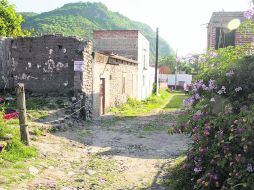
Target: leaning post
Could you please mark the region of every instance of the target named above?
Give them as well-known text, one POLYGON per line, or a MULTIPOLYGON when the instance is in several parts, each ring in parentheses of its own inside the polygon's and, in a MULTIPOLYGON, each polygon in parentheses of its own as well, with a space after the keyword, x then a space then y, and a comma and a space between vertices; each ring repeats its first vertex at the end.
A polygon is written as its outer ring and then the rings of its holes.
POLYGON ((17 105, 19 113, 19 120, 20 130, 21 140, 24 144, 28 146, 30 145, 29 134, 27 122, 26 110, 26 106, 25 93, 24 84, 22 83, 18 83, 16 88, 17 100, 17 105))

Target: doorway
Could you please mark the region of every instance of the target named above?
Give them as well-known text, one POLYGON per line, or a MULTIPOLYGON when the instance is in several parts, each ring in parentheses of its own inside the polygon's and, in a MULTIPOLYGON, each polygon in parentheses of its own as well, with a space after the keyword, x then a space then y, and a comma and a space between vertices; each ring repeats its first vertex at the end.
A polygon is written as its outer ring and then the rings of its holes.
POLYGON ((100 99, 100 115, 104 115, 105 113, 105 80, 106 79, 102 78, 100 80, 100 95, 99 93, 100 99))

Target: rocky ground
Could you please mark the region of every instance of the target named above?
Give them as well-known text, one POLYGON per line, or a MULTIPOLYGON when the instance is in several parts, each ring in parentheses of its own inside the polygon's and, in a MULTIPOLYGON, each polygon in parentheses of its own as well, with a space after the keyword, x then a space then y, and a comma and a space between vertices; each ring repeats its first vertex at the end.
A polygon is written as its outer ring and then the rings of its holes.
POLYGON ((136 117, 121 117, 106 116, 100 120, 95 121, 88 123, 76 122, 69 120, 67 124, 63 124, 65 127, 51 134, 47 133, 31 143, 39 149, 39 157, 27 161, 21 173, 17 173, 13 174, 14 182, 2 187, 3 189, 22 190, 53 189, 66 190, 91 189, 120 190, 153 189, 155 190, 166 189, 163 184, 164 178, 164 167, 172 161, 176 157, 186 150, 188 139, 182 135, 169 135, 167 132, 168 128, 176 122, 176 113, 163 111, 162 109, 158 109, 149 114, 136 117), (72 127, 68 127, 71 123, 72 121, 72 127))

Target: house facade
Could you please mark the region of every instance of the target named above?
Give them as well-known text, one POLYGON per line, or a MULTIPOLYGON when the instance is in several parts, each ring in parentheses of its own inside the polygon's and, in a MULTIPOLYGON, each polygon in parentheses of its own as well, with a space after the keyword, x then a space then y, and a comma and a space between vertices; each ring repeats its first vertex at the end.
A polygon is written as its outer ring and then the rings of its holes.
POLYGON ((207 48, 210 49, 216 49, 225 47, 229 46, 233 46, 244 45, 244 44, 253 42, 253 34, 250 32, 241 33, 239 30, 238 26, 247 19, 242 15, 245 13, 241 12, 214 12, 209 22, 207 32, 207 48), (231 30, 231 25, 235 25, 236 29, 231 30))
POLYGON ((95 52, 94 54, 93 83, 93 91, 94 96, 93 100, 94 110, 94 115, 98 116, 104 114, 112 107, 118 106, 126 102, 129 97, 133 98, 137 98, 137 88, 138 66, 138 62, 124 57, 112 54, 107 55, 95 52))
POLYGON ((151 71, 154 69, 149 67, 149 57, 150 53, 149 48, 150 48, 149 41, 144 37, 140 31, 136 30, 100 30, 98 31, 94 31, 93 38, 95 49, 98 52, 105 53, 105 52, 109 53, 113 53, 130 59, 136 60, 138 63, 138 69, 137 88, 138 90, 137 95, 137 99, 143 100, 150 96, 152 92, 152 87, 155 79, 151 77, 151 71))
POLYGON ((43 95, 72 96, 76 97, 82 108, 82 112, 86 119, 90 119, 104 114, 112 107, 119 105, 126 102, 128 97, 137 98, 138 62, 132 59, 112 54, 102 54, 93 52, 93 44, 89 41, 84 41, 75 37, 66 37, 59 35, 47 35, 39 37, 22 37, 13 39, 11 38, 0 38, 0 71, 1 75, 0 82, 0 90, 14 90, 17 84, 21 82, 25 84, 26 93, 30 92, 43 95))

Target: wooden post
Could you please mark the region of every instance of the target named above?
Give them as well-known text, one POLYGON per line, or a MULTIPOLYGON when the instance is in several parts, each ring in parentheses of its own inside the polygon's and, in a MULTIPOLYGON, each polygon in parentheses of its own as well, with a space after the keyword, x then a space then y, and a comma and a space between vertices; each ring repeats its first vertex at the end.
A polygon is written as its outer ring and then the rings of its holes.
POLYGON ((18 83, 16 88, 17 98, 17 103, 19 114, 19 121, 20 127, 21 141, 28 146, 29 146, 30 142, 29 141, 29 135, 27 122, 26 111, 26 106, 25 93, 24 84, 22 83, 18 83))

